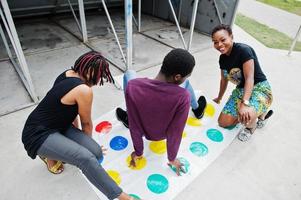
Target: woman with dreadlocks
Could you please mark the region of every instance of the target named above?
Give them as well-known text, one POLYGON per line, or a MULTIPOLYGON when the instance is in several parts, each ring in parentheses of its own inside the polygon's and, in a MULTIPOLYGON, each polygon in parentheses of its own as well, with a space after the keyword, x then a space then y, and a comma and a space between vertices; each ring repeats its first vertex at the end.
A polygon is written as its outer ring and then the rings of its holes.
POLYGON ((93 95, 91 87, 98 84, 103 85, 105 78, 107 82, 115 83, 109 69, 109 65, 103 56, 99 52, 91 51, 79 57, 72 68, 64 72, 57 77, 53 86, 42 100, 29 116, 25 124, 22 135, 22 141, 29 156, 33 159, 38 155, 46 164, 49 171, 55 174, 59 174, 64 171, 63 162, 77 166, 89 180, 90 182, 110 199, 129 200, 134 199, 122 191, 97 161, 103 157, 102 149, 91 137, 93 127, 91 117, 91 110, 93 95), (81 122, 81 129, 79 129, 76 123, 78 114, 81 122))

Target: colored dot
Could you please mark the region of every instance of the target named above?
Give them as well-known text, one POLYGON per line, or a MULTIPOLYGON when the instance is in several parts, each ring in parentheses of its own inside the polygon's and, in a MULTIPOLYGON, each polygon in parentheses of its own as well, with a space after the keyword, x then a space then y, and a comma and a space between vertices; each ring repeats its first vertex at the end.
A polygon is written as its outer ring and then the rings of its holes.
POLYGON ((126 160, 127 166, 129 166, 130 169, 135 170, 139 170, 143 169, 146 165, 147 163, 147 159, 146 161, 145 157, 143 157, 139 159, 136 160, 136 167, 130 166, 131 156, 132 155, 128 156, 126 160))
POLYGON ((120 185, 121 181, 121 179, 120 175, 117 171, 113 170, 108 170, 107 172, 110 177, 115 181, 117 185, 120 185))
MULTIPOLYGON (((185 158, 181 157, 179 158, 178 158, 181 163, 184 165, 182 167, 184 170, 186 174, 189 170, 190 166, 190 164, 185 158)), ((173 166, 171 166, 171 169, 175 172, 176 172, 176 168, 173 166)), ((184 172, 180 172, 181 176, 183 173, 184 172)))
POLYGON ((204 144, 200 142, 193 142, 190 146, 190 151, 197 156, 201 157, 206 155, 208 152, 208 147, 204 144))
POLYGON ((128 195, 136 199, 140 200, 141 198, 138 196, 134 194, 130 194, 128 195))
POLYGON ((187 137, 187 133, 185 132, 182 133, 182 138, 186 138, 187 137))
POLYGON ((201 121, 199 119, 192 117, 188 117, 187 121, 186 122, 188 125, 193 126, 201 126, 201 121))
POLYGON ((215 109, 213 105, 211 104, 207 104, 207 106, 206 106, 204 115, 209 117, 213 117, 215 113, 215 109))
POLYGON ((208 130, 207 131, 207 135, 209 139, 215 142, 219 142, 223 141, 223 136, 221 132, 219 130, 215 129, 210 129, 208 130))
POLYGON ((158 174, 153 174, 149 176, 147 180, 147 186, 150 191, 154 193, 159 194, 166 192, 169 186, 169 182, 168 182, 167 178, 162 175, 158 174))
POLYGON ((154 141, 150 142, 150 143, 149 147, 152 152, 158 154, 163 154, 167 151, 166 142, 165 140, 160 140, 162 141, 154 141))
POLYGON ((223 128, 230 130, 234 129, 236 126, 237 125, 230 125, 232 126, 225 127, 223 128))
POLYGON ((99 164, 103 164, 102 163, 104 159, 104 156, 102 156, 98 161, 99 164))
POLYGON ((95 128, 95 131, 99 133, 108 133, 110 132, 112 128, 112 124, 110 122, 106 121, 104 121, 100 122, 95 128))
POLYGON ((110 142, 110 147, 114 150, 118 151, 122 150, 126 148, 128 144, 128 140, 125 138, 121 136, 117 136, 113 138, 110 142))

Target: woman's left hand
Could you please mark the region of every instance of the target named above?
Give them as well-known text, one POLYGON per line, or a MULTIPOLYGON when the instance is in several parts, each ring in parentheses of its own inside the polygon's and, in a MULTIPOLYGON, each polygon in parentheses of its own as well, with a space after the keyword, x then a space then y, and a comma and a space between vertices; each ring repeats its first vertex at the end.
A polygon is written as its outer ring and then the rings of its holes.
POLYGON ((101 146, 102 154, 105 155, 106 155, 107 150, 102 144, 101 146))
POLYGON ((248 124, 251 120, 251 108, 242 103, 240 103, 238 113, 238 118, 239 122, 245 125, 249 125, 248 124))

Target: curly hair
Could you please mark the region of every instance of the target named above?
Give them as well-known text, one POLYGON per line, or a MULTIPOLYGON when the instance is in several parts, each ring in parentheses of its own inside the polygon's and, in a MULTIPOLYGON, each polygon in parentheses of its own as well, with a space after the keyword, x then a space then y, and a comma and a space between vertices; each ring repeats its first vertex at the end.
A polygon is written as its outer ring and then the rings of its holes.
POLYGON ((99 85, 103 85, 104 81, 102 80, 106 79, 106 82, 114 83, 114 80, 112 76, 109 68, 109 64, 106 60, 101 54, 100 52, 92 51, 86 53, 81 56, 76 60, 74 65, 71 69, 78 73, 79 75, 85 79, 88 84, 93 85, 97 85, 99 81, 99 85))
POLYGON ((163 74, 168 77, 171 76, 179 74, 183 77, 184 77, 191 73, 195 65, 195 60, 193 56, 187 51, 183 49, 174 49, 167 54, 164 59, 160 71, 163 74))
POLYGON ((227 31, 229 35, 232 35, 232 30, 230 26, 229 25, 221 24, 219 25, 218 25, 214 28, 213 29, 211 33, 211 37, 213 37, 213 35, 217 32, 221 30, 223 30, 227 31))

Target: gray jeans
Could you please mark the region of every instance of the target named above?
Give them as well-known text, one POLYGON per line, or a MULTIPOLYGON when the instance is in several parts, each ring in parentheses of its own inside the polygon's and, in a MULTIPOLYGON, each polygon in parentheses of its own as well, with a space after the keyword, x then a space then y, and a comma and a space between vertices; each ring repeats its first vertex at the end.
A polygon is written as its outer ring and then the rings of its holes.
POLYGON ((115 183, 98 162, 99 159, 103 156, 101 148, 94 140, 75 127, 70 127, 64 135, 58 132, 52 134, 48 136, 48 137, 38 150, 38 155, 49 158, 49 159, 58 160, 77 166, 94 186, 97 188, 111 200, 117 198, 122 192, 121 188, 115 183))

